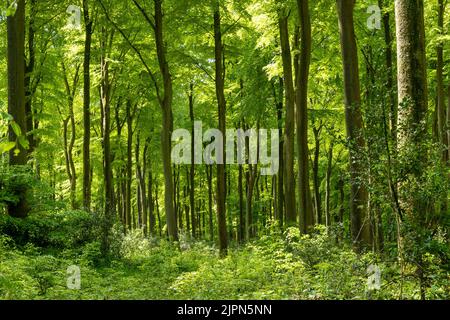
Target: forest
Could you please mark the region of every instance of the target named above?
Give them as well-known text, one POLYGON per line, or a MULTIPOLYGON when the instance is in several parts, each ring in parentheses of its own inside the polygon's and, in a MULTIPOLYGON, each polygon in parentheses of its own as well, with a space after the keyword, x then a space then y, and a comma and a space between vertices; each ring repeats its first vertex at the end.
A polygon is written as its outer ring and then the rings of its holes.
POLYGON ((0 300, 400 300, 450 300, 450 0, 0 0, 0 300))

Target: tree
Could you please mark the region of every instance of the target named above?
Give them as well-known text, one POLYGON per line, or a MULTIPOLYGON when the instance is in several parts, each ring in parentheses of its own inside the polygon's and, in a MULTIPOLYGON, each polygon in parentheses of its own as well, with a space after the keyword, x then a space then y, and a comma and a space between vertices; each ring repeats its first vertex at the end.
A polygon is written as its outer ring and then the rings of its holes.
MULTIPOLYGON (((426 162, 427 154, 425 146, 427 134, 426 133, 426 115, 428 107, 428 96, 425 48, 425 39, 423 7, 423 0, 412 2, 404 0, 398 0, 395 7, 397 31, 398 89, 399 113, 399 129, 398 136, 400 152, 405 155, 408 164, 404 170, 404 174, 412 174, 416 177, 420 177, 424 170, 426 162)), ((424 212, 423 203, 417 203, 409 199, 402 199, 404 209, 410 212, 414 211, 417 214, 424 212)))
MULTIPOLYGON (((214 17, 215 61, 215 74, 216 94, 218 106, 219 129, 222 133, 224 138, 221 144, 223 150, 225 150, 226 142, 225 138, 226 122, 226 102, 224 92, 225 71, 223 65, 225 59, 223 51, 223 47, 221 25, 221 18, 219 2, 217 1, 214 7, 214 17)), ((219 246, 222 257, 226 255, 228 245, 226 219, 226 181, 225 164, 223 163, 217 163, 217 212, 219 236, 219 246)), ((223 151, 222 158, 225 163, 225 156, 225 155, 223 151)))
POLYGON ((363 121, 361 111, 361 102, 359 76, 358 58, 353 18, 353 12, 355 4, 355 0, 337 0, 337 7, 339 19, 339 24, 343 65, 345 106, 346 124, 350 163, 349 162, 351 190, 350 197, 351 232, 354 246, 358 251, 363 246, 371 246, 372 242, 372 236, 370 228, 370 221, 367 210, 368 192, 365 184, 364 171, 364 160, 363 156, 366 146, 363 129, 363 121))
MULTIPOLYGON (((16 149, 11 150, 9 162, 11 166, 19 166, 26 165, 27 161, 27 153, 24 147, 24 143, 20 141, 27 133, 25 103, 26 105, 25 88, 25 63, 24 59, 25 55, 25 0, 18 0, 15 12, 7 17, 7 32, 8 82, 8 112, 13 117, 15 125, 12 125, 9 130, 9 140, 12 142, 19 142, 16 149)), ((18 195, 19 201, 15 204, 10 204, 7 209, 10 216, 23 218, 27 216, 29 210, 26 198, 26 190, 18 190, 18 195)))
POLYGON ((308 0, 297 0, 297 4, 300 21, 301 38, 300 59, 300 65, 298 69, 297 80, 297 91, 296 95, 297 113, 297 142, 299 150, 298 162, 299 170, 299 190, 300 212, 301 219, 300 226, 302 233, 307 233, 314 223, 314 219, 312 207, 311 191, 309 181, 309 164, 308 157, 309 153, 308 144, 308 88, 309 72, 311 56, 311 24, 310 20, 308 0))
POLYGON ((84 81, 84 89, 83 96, 84 94, 83 107, 83 124, 84 128, 83 135, 83 206, 86 210, 90 210, 91 202, 91 180, 90 147, 91 132, 90 105, 90 89, 91 83, 90 76, 91 48, 93 28, 93 22, 89 13, 89 9, 88 0, 83 0, 83 14, 85 26, 85 39, 83 71, 84 81))
POLYGON ((280 38, 281 51, 283 67, 285 94, 285 104, 286 112, 284 138, 284 167, 285 171, 284 175, 285 189, 284 197, 286 213, 286 225, 292 225, 297 223, 297 214, 295 192, 294 167, 295 113, 295 98, 293 77, 292 64, 292 58, 289 40, 289 24, 288 26, 289 15, 284 11, 287 9, 280 9, 278 19, 280 38))

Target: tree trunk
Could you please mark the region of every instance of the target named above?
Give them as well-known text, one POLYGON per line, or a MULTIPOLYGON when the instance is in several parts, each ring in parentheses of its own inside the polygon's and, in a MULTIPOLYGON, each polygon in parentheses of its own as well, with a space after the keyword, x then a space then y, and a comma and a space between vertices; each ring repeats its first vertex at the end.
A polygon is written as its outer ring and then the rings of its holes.
MULTIPOLYGON (((191 165, 189 175, 190 182, 189 185, 190 214, 191 215, 192 231, 192 236, 195 238, 197 234, 196 228, 195 209, 195 145, 194 122, 195 121, 194 114, 194 110, 193 87, 193 83, 190 84, 189 101, 189 113, 191 124, 191 165)), ((189 223, 189 220, 186 221, 189 223)))
POLYGON ((299 150, 299 156, 298 160, 299 174, 300 228, 303 234, 307 233, 314 223, 311 194, 309 179, 309 165, 308 156, 309 152, 308 143, 308 85, 311 54, 311 26, 308 0, 297 0, 297 4, 300 21, 301 42, 300 55, 300 63, 297 76, 297 94, 296 98, 297 110, 297 142, 299 150))
POLYGON ((111 83, 109 79, 109 62, 107 61, 108 47, 107 42, 110 36, 104 27, 102 30, 100 66, 101 70, 100 95, 100 101, 103 112, 102 132, 103 132, 103 168, 105 192, 104 217, 103 227, 102 250, 103 254, 108 254, 110 246, 109 245, 110 229, 112 228, 114 215, 114 204, 113 200, 114 196, 112 167, 111 144, 110 139, 111 123, 111 83))
POLYGON ((295 100, 292 65, 292 58, 289 40, 288 15, 282 11, 279 14, 279 21, 280 41, 282 52, 285 89, 285 96, 286 114, 284 138, 284 149, 285 171, 284 175, 285 189, 286 225, 295 225, 297 222, 296 206, 295 191, 294 166, 294 146, 295 124, 295 100))
POLYGON ((364 246, 371 246, 372 242, 372 235, 370 231, 370 222, 367 209, 368 193, 366 187, 364 173, 364 155, 366 145, 363 130, 363 121, 360 107, 361 103, 360 91, 358 57, 353 19, 353 13, 355 2, 354 0, 337 0, 343 64, 344 76, 345 106, 347 135, 349 142, 351 190, 350 199, 351 230, 354 248, 359 251, 364 246))
MULTIPOLYGON (((283 227, 284 221, 285 212, 284 197, 284 160, 284 139, 280 139, 279 146, 279 171, 277 175, 277 208, 278 220, 281 228, 283 227)), ((281 137, 283 137, 283 95, 284 89, 283 80, 281 77, 279 80, 279 100, 277 104, 277 119, 279 135, 281 137)), ((276 98, 276 91, 274 88, 274 95, 276 98)))
POLYGON ((32 102, 33 104, 33 97, 36 91, 38 79, 33 79, 33 74, 35 70, 36 59, 35 42, 35 28, 36 6, 36 0, 31 0, 30 3, 28 29, 28 61, 25 68, 25 94, 26 98, 25 103, 26 120, 28 133, 28 140, 29 144, 28 155, 30 155, 34 150, 36 146, 36 142, 34 137, 34 133, 32 132, 34 128, 32 102))
POLYGON ((83 141, 83 206, 85 210, 90 210, 91 204, 91 177, 90 154, 90 111, 90 62, 91 56, 92 28, 93 22, 90 17, 89 13, 88 0, 83 0, 83 11, 85 26, 84 61, 83 67, 84 79, 84 89, 83 112, 83 124, 84 128, 83 141))
POLYGON ((215 75, 216 93, 218 106, 219 130, 223 133, 222 150, 223 164, 217 163, 217 213, 218 219, 219 245, 221 256, 226 256, 228 245, 226 219, 226 190, 225 167, 225 154, 226 138, 225 134, 226 126, 226 102, 224 92, 224 81, 225 77, 223 45, 221 27, 221 19, 219 2, 216 2, 216 6, 214 12, 214 28, 215 50, 215 75))
POLYGON ((125 181, 126 186, 125 191, 125 199, 124 206, 126 225, 129 231, 132 227, 132 219, 131 196, 131 192, 132 170, 132 145, 133 133, 132 126, 133 120, 131 112, 131 100, 127 101, 126 112, 127 134, 127 152, 126 167, 125 171, 126 175, 125 177, 126 183, 125 181))
POLYGON ((238 238, 240 243, 242 243, 245 239, 245 232, 246 226, 245 228, 244 211, 243 190, 243 165, 239 164, 239 166, 238 171, 239 169, 238 178, 238 184, 239 204, 239 227, 238 238))
POLYGON ((74 109, 73 110, 75 96, 79 79, 79 64, 76 68, 75 74, 73 79, 72 88, 69 83, 68 76, 64 62, 62 62, 62 67, 63 75, 67 98, 69 114, 67 118, 63 122, 63 131, 64 147, 66 163, 66 169, 70 183, 70 196, 72 209, 77 209, 76 198, 76 186, 77 178, 74 160, 73 157, 73 150, 76 138, 76 131, 74 109), (69 143, 68 139, 68 124, 70 120, 71 135, 69 143))
POLYGON ((331 181, 333 165, 333 153, 334 143, 333 140, 330 144, 328 152, 327 172, 326 173, 326 183, 325 204, 325 216, 326 220, 325 223, 327 227, 331 227, 331 210, 330 206, 331 190, 331 181))
POLYGON ((209 218, 209 222, 210 242, 214 241, 214 237, 213 218, 213 188, 212 184, 213 176, 213 167, 210 165, 206 165, 206 172, 208 187, 208 208, 209 218))
POLYGON ((174 193, 173 178, 171 160, 171 140, 173 125, 172 105, 173 95, 172 78, 166 56, 166 49, 164 40, 163 25, 163 21, 162 0, 154 0, 155 8, 155 29, 154 27, 157 56, 161 75, 163 79, 163 83, 164 93, 160 103, 162 110, 162 118, 163 120, 161 136, 161 142, 163 161, 163 167, 165 183, 164 201, 168 234, 171 241, 178 241, 178 234, 176 216, 174 205, 174 193))
POLYGON ((316 223, 321 225, 322 221, 322 215, 321 196, 320 191, 319 168, 320 144, 320 135, 322 128, 322 124, 320 124, 318 128, 314 127, 313 129, 315 142, 314 156, 313 163, 313 176, 314 196, 316 215, 316 223))
MULTIPOLYGON (((427 72, 426 67, 425 44, 424 17, 424 9, 423 0, 412 1, 406 0, 397 0, 395 8, 396 13, 397 35, 398 85, 399 117, 399 129, 398 136, 400 153, 404 155, 410 164, 405 170, 406 175, 411 174, 418 178, 422 175, 426 163, 426 116, 428 104, 427 72)), ((422 215, 426 212, 423 203, 411 203, 411 199, 402 199, 402 203, 404 204, 407 211, 414 211, 418 214, 422 215)))
MULTIPOLYGON (((24 59, 25 53, 25 0, 18 0, 17 5, 17 9, 13 15, 7 17, 7 37, 8 75, 8 112, 12 117, 21 130, 21 135, 25 136, 27 132, 25 103, 26 105, 25 88, 25 63, 24 59)), ((8 214, 14 217, 23 218, 28 215, 29 209, 26 199, 27 190, 23 190, 16 192, 19 199, 18 204, 10 204, 8 207, 8 214)), ((16 156, 14 148, 10 153, 9 163, 13 166, 26 165, 27 161, 27 152, 20 143, 17 147, 20 151, 16 156)), ((19 139, 12 128, 9 128, 9 140, 15 142, 19 139)))

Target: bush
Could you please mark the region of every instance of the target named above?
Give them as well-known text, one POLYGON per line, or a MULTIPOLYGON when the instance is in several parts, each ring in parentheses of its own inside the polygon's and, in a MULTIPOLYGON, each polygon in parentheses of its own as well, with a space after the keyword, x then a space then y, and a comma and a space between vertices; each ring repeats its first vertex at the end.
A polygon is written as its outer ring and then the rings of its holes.
POLYGON ((60 249, 72 248, 76 248, 93 241, 97 239, 99 233, 98 220, 95 215, 82 211, 66 211, 61 213, 39 214, 31 214, 29 217, 22 219, 13 218, 6 215, 0 215, 0 233, 11 237, 20 246, 24 246, 28 243, 32 243, 40 247, 60 249))

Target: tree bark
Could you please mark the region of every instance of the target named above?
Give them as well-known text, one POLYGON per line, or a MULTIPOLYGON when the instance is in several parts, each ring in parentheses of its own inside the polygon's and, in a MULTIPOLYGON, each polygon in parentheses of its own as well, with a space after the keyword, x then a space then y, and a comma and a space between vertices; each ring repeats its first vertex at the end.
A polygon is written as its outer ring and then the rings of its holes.
POLYGON ((294 167, 294 146, 295 124, 295 100, 292 65, 292 58, 289 40, 288 16, 282 9, 279 15, 279 20, 280 42, 282 51, 285 91, 285 97, 286 113, 284 139, 284 158, 285 162, 284 166, 285 172, 284 174, 285 190, 286 225, 295 225, 297 221, 295 190, 294 167))
MULTIPOLYGON (((194 106, 193 89, 194 91, 193 83, 190 84, 189 101, 189 112, 191 124, 191 165, 189 175, 190 182, 189 185, 190 214, 191 218, 192 228, 192 236, 195 238, 197 234, 196 228, 195 209, 195 143, 194 124, 195 120, 194 115, 194 106)), ((189 223, 189 220, 186 222, 189 223)))
POLYGON ((360 107, 361 103, 360 91, 358 57, 353 19, 353 15, 355 0, 337 0, 337 5, 339 20, 344 77, 345 107, 347 136, 349 143, 350 163, 349 163, 351 183, 350 201, 351 231, 354 247, 357 251, 361 249, 365 246, 371 246, 372 242, 372 235, 370 231, 370 221, 367 209, 368 194, 365 181, 364 170, 364 160, 362 156, 365 152, 366 145, 363 130, 363 121, 360 107))
POLYGON ((327 227, 330 227, 332 223, 331 218, 331 209, 330 205, 331 197, 331 181, 333 166, 333 155, 334 141, 332 141, 329 146, 327 158, 328 158, 327 164, 326 181, 325 205, 325 219, 326 219, 325 223, 327 227))
POLYGON ((299 190, 300 228, 303 234, 306 234, 313 225, 314 221, 312 206, 311 192, 309 180, 309 165, 308 156, 309 152, 308 143, 308 85, 311 55, 311 26, 308 0, 297 0, 297 4, 300 21, 301 44, 300 49, 300 64, 297 76, 297 93, 296 97, 297 111, 297 142, 299 150, 298 164, 299 170, 299 190))
POLYGON ((174 207, 174 193, 173 178, 171 160, 171 139, 173 127, 172 102, 173 96, 172 77, 170 73, 169 66, 166 55, 166 49, 164 41, 163 24, 163 17, 162 4, 163 0, 154 0, 155 8, 154 19, 155 17, 155 25, 154 29, 157 54, 158 61, 161 75, 163 79, 163 83, 164 93, 160 103, 162 110, 162 118, 163 120, 161 136, 161 142, 163 161, 163 167, 165 184, 164 200, 168 235, 171 241, 178 241, 178 233, 175 208, 174 207))
POLYGON ((131 191, 132 169, 132 150, 133 128, 132 130, 133 118, 131 112, 132 105, 130 100, 127 101, 126 112, 127 134, 127 150, 126 167, 125 171, 126 175, 125 180, 126 180, 124 209, 125 213, 125 218, 127 229, 130 230, 132 229, 132 219, 131 196, 131 191))
MULTIPOLYGON (((412 1, 406 0, 397 0, 395 5, 397 32, 398 89, 399 113, 399 129, 398 136, 400 153, 404 155, 410 164, 405 169, 404 175, 411 174, 419 178, 422 174, 425 166, 426 158, 426 116, 428 105, 427 73, 426 66, 425 43, 424 10, 423 0, 412 1)), ((423 207, 424 203, 411 203, 411 199, 402 199, 402 201, 408 211, 414 211, 422 216, 425 211, 423 207)))
POLYGON ((89 211, 91 206, 91 176, 90 153, 90 136, 91 138, 90 129, 91 131, 90 124, 91 123, 90 116, 90 71, 91 47, 92 37, 93 28, 92 30, 93 22, 90 17, 89 12, 88 0, 83 0, 83 11, 85 27, 84 59, 83 69, 84 77, 84 89, 83 112, 83 124, 84 128, 83 139, 83 205, 84 209, 89 211))
POLYGON ((217 214, 218 218, 219 246, 221 256, 226 256, 228 244, 226 220, 226 190, 225 167, 225 155, 226 137, 225 133, 226 127, 226 102, 224 92, 224 86, 225 72, 223 63, 224 59, 221 25, 221 19, 219 2, 216 2, 214 13, 214 28, 215 50, 215 76, 216 92, 218 107, 219 129, 223 135, 222 147, 223 153, 223 164, 217 164, 217 214))
MULTIPOLYGON (((25 87, 25 0, 18 0, 17 5, 17 9, 13 15, 7 17, 7 46, 8 68, 8 112, 13 118, 15 122, 21 130, 21 135, 25 136, 27 132, 26 116, 25 103, 26 105, 25 87)), ((14 217, 23 218, 28 215, 29 209, 26 199, 26 190, 19 190, 16 195, 20 198, 17 204, 8 204, 8 214, 14 217)), ((26 165, 27 161, 27 152, 21 144, 18 144, 19 153, 15 155, 15 147, 10 153, 9 163, 13 166, 26 165)), ((16 142, 18 138, 14 131, 10 126, 9 131, 9 141, 16 142)))
POLYGON ((104 213, 102 245, 102 251, 104 254, 108 254, 110 249, 110 244, 109 240, 110 236, 110 229, 112 228, 114 215, 114 193, 113 184, 112 161, 110 135, 111 127, 111 83, 109 77, 109 62, 107 61, 109 48, 108 47, 108 39, 112 44, 112 36, 107 32, 106 28, 102 28, 101 50, 100 65, 101 72, 100 91, 100 101, 103 112, 102 133, 103 131, 103 167, 105 194, 104 213))

